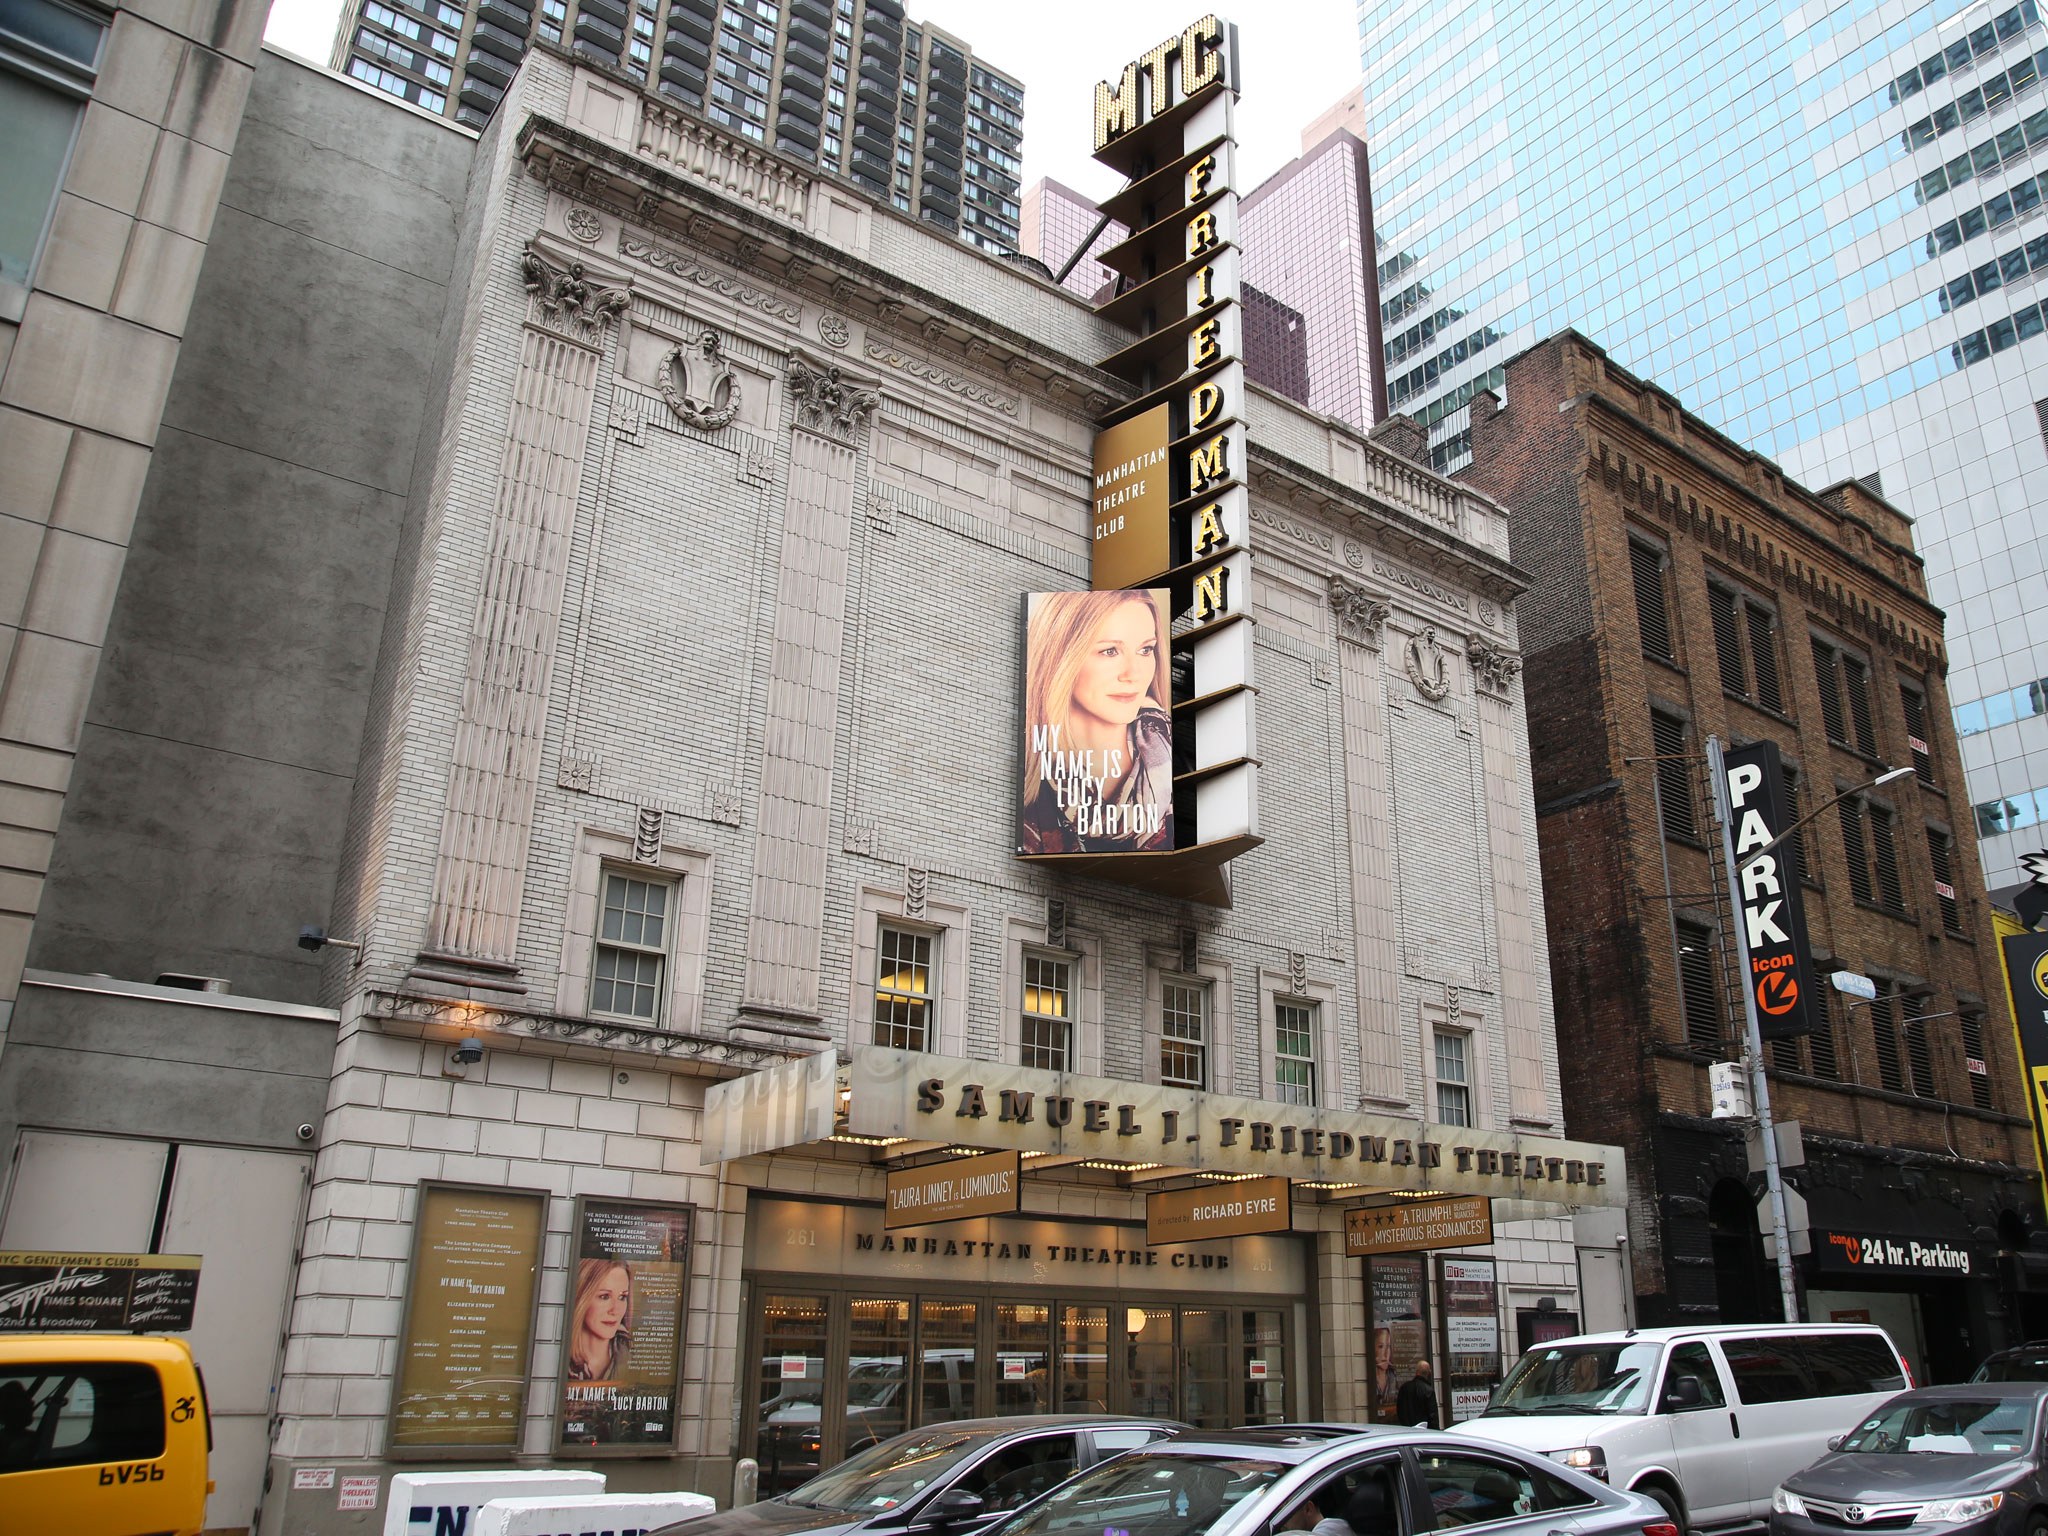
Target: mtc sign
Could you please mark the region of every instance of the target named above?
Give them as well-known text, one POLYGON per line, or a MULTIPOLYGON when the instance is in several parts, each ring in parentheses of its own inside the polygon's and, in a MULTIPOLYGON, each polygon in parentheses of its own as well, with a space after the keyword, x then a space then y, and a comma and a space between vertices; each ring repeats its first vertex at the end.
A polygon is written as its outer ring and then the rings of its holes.
POLYGON ((1752 992, 1760 1033, 1764 1039, 1792 1038, 1825 1029, 1824 1003, 1819 995, 1804 922, 1799 880, 1776 840, 1795 824, 1785 797, 1783 772, 1776 744, 1766 741, 1726 751, 1723 760, 1728 804, 1731 809, 1736 903, 1748 954, 1747 985, 1752 992))
POLYGON ((1226 864, 1260 843, 1243 339, 1233 106, 1240 85, 1236 29, 1212 14, 1165 39, 1095 88, 1094 157, 1127 182, 1101 209, 1131 233, 1097 258, 1121 279, 1097 312, 1132 339, 1100 364, 1131 391, 1099 420, 1094 457, 1091 588, 1167 590, 1172 611, 1174 841, 1172 848, 1091 871, 1189 899, 1228 902, 1226 864))

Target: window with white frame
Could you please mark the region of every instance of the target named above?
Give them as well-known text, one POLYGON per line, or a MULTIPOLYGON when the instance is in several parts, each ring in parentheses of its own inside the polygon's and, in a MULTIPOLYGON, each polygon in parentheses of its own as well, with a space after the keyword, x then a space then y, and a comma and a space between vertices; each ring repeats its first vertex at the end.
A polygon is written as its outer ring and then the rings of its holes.
POLYGON ((652 1023, 659 1019, 669 950, 674 884, 606 870, 603 877, 598 935, 593 960, 590 999, 590 1011, 652 1023))
POLYGON ((1276 999, 1274 1007, 1274 1095, 1279 1102, 1302 1106, 1313 1106, 1316 1102, 1316 1057, 1315 1044, 1318 1027, 1317 1006, 1314 1002, 1291 999, 1276 999))
POLYGON ((933 990, 935 935, 883 922, 878 931, 874 1011, 874 1040, 879 1046, 921 1052, 932 1050, 933 990))
POLYGON ((1072 1061, 1074 1005, 1074 965, 1070 959, 1026 951, 1024 955, 1021 1030, 1021 1066, 1056 1071, 1068 1070, 1072 1061))
POLYGON ((1439 1123, 1460 1126, 1472 1126, 1470 1037, 1462 1031, 1438 1028, 1434 1032, 1436 1118, 1439 1123))
POLYGON ((1160 1081, 1167 1086, 1200 1089, 1207 1088, 1210 988, 1204 983, 1167 979, 1162 984, 1160 1081))

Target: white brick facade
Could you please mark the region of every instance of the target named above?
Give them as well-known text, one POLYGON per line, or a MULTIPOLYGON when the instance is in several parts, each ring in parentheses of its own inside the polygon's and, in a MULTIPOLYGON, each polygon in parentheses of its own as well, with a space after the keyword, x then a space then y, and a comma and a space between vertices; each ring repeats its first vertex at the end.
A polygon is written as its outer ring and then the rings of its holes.
MULTIPOLYGON (((719 1165, 699 1157, 699 1120, 708 1084, 822 1046, 870 1042, 877 920, 896 916, 939 934, 937 1051, 1015 1061, 1022 946, 1054 943, 1077 958, 1077 1066, 1117 1079, 1158 1080, 1158 978, 1193 944, 1215 1000, 1214 1088, 1270 1097, 1274 996, 1316 999, 1323 1103, 1434 1120, 1432 1027, 1469 1030, 1475 1121, 1484 1128, 1562 1134, 1505 512, 1269 395, 1253 398, 1250 424, 1263 846, 1236 862, 1230 909, 1179 902, 1019 863, 1012 855, 1023 592, 1086 585, 1091 421, 1116 388, 1091 366, 1120 340, 1058 289, 818 181, 787 208, 789 180, 741 175, 729 146, 662 162, 639 144, 637 100, 537 49, 478 149, 435 455, 417 485, 335 930, 365 935, 363 965, 335 960, 328 983, 343 1016, 279 1398, 281 1463, 377 1462, 383 1455, 420 1179, 547 1191, 547 1234, 523 1454, 553 1455, 574 1195, 656 1199, 696 1206, 677 1456, 630 1476, 726 1494, 751 1363, 741 1295, 749 1190, 877 1202, 882 1172, 865 1148, 831 1147, 719 1165), (591 1016, 593 938, 604 869, 680 882, 656 1031, 591 1016), (730 420, 691 424, 664 400, 662 359, 711 330, 734 377, 730 420), (581 261, 591 294, 632 290, 615 315, 551 316, 521 282, 528 242, 552 273, 581 261), (484 1040, 482 1062, 448 1062, 462 1036, 484 1040)), ((1369 1338, 1360 1261, 1343 1257, 1341 1208, 1300 1199, 1295 1214, 1314 1278, 1294 1413, 1364 1419, 1369 1338)), ((1514 1351, 1514 1308, 1577 1296, 1571 1221, 1560 1211, 1500 1228, 1504 1349, 1514 1351)), ((1099 1221, 1143 1218, 1142 1192, 1103 1174, 1033 1180, 1031 1212, 1099 1221)))

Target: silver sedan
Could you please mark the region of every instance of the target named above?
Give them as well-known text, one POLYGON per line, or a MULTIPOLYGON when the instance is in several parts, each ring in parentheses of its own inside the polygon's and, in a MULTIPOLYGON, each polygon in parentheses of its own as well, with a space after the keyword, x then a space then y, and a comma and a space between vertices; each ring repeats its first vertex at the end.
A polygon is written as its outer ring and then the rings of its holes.
POLYGON ((1664 1511, 1647 1497, 1606 1486, 1533 1453, 1419 1429, 1300 1426, 1216 1433, 1192 1430, 1091 1468, 982 1531, 981 1536, 1271 1536, 1294 1531, 1320 1536, 1411 1536, 1471 1527, 1490 1536, 1681 1536, 1664 1511))

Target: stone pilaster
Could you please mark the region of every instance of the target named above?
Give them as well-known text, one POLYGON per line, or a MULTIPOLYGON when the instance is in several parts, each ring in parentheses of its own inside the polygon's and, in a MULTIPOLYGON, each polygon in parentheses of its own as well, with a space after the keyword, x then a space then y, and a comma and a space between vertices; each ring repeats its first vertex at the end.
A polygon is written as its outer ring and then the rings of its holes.
POLYGON ((844 378, 836 367, 817 367, 792 352, 786 373, 794 410, 790 469, 782 525, 760 784, 760 803, 742 1012, 806 1023, 818 1021, 820 949, 825 899, 834 747, 849 571, 850 535, 856 464, 879 395, 844 378))
POLYGON ((461 715, 458 720, 427 943, 434 957, 514 966, 521 895, 540 771, 549 686, 603 338, 626 303, 627 291, 593 286, 577 261, 557 267, 528 247, 521 266, 530 301, 481 589, 473 615, 461 715))
POLYGON ((1347 838, 1351 871, 1356 986, 1359 1003, 1358 1029, 1360 1093, 1368 1108, 1407 1104, 1401 1056, 1399 930, 1389 812, 1392 802, 1384 704, 1384 626, 1391 610, 1387 600, 1340 576, 1331 576, 1328 596, 1338 645, 1345 751, 1347 838))

